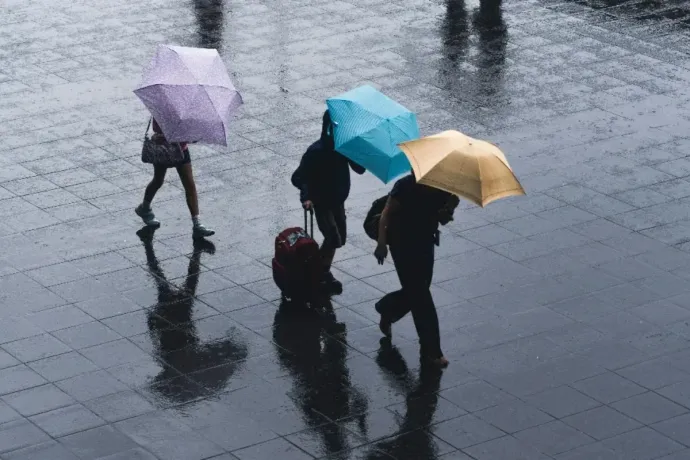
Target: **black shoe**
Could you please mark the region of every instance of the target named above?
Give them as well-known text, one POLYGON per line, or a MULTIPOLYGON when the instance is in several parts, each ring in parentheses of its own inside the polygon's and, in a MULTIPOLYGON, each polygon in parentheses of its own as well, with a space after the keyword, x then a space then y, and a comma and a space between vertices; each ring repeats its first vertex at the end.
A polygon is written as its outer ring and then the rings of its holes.
POLYGON ((385 338, 390 339, 392 336, 392 322, 387 315, 382 312, 382 308, 381 301, 377 301, 375 305, 375 309, 380 315, 379 327, 381 332, 384 334, 385 338))
POLYGON ((343 290, 343 286, 341 282, 336 279, 330 271, 325 273, 323 278, 322 283, 328 292, 334 295, 342 294, 343 290))
POLYGON ((420 349, 420 362, 422 366, 433 366, 439 369, 444 369, 448 367, 449 361, 441 354, 439 357, 438 354, 434 355, 426 353, 424 349, 420 349))

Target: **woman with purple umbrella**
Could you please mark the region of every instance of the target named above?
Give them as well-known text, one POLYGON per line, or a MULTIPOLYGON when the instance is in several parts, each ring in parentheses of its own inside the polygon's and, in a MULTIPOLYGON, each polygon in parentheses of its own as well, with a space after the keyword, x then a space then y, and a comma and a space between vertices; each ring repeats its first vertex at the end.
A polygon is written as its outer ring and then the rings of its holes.
MULTIPOLYGON (((185 191, 187 205, 191 214, 193 223, 193 238, 197 239, 215 235, 214 231, 206 227, 200 222, 199 213, 198 195, 196 189, 188 146, 186 142, 182 142, 178 144, 183 154, 182 159, 179 163, 172 165, 162 165, 154 164, 154 174, 152 179, 145 190, 143 202, 135 209, 136 214, 143 219, 146 226, 158 228, 160 224, 152 210, 151 205, 156 193, 163 185, 168 168, 174 167, 177 171, 185 191)), ((152 126, 154 133, 152 140, 158 143, 165 143, 167 142, 156 120, 152 118, 152 126)))
POLYGON ((176 168, 185 190, 187 202, 193 221, 193 235, 195 239, 210 236, 215 233, 199 223, 198 199, 187 144, 193 142, 227 146, 228 127, 231 115, 242 103, 242 98, 233 85, 227 70, 216 49, 182 47, 171 45, 159 45, 153 58, 143 75, 142 82, 134 92, 148 109, 152 116, 152 123, 155 134, 151 140, 145 138, 142 161, 154 163, 154 177, 147 187, 142 204, 136 208, 136 212, 148 226, 156 227, 160 225, 151 210, 151 203, 157 191, 162 186, 168 167, 176 168), (160 145, 152 145, 153 139, 159 139, 160 145), (162 143, 168 143, 163 148, 162 143))

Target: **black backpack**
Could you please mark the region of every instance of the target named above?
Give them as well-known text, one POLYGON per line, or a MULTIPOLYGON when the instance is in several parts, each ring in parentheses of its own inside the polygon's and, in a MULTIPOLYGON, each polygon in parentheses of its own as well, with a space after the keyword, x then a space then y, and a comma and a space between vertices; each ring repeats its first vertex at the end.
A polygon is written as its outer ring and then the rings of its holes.
POLYGON ((378 232, 381 215, 386 205, 388 199, 388 195, 381 197, 374 201, 364 221, 363 226, 366 234, 372 239, 378 241, 378 232))

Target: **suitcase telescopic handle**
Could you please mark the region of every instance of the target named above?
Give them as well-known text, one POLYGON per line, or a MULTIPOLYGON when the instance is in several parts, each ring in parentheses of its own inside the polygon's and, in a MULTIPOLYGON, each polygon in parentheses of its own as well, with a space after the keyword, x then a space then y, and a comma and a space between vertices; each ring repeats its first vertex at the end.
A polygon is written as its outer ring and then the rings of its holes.
POLYGON ((307 231, 309 236, 313 239, 314 233, 314 213, 313 209, 308 209, 310 210, 305 209, 304 212, 304 227, 305 231, 307 231), (307 214, 310 214, 310 229, 311 227, 310 231, 307 226, 307 214))

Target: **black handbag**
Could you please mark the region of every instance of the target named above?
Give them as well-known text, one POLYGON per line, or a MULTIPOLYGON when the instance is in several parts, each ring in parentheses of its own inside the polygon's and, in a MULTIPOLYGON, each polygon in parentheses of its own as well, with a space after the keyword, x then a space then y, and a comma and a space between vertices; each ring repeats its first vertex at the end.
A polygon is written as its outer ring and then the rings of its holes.
MULTIPOLYGON (((389 195, 385 195, 374 201, 364 220, 363 227, 367 236, 378 242, 379 225, 382 213, 387 203, 389 195)), ((437 229, 434 233, 434 243, 436 246, 440 246, 440 238, 441 232, 437 229)))
POLYGON ((378 234, 380 219, 388 199, 388 195, 381 197, 374 201, 364 221, 363 226, 366 234, 373 240, 378 240, 378 234))
POLYGON ((176 166, 184 162, 185 158, 185 154, 179 143, 170 143, 164 140, 154 139, 150 138, 148 133, 151 126, 151 118, 148 124, 143 143, 141 158, 142 162, 160 166, 171 167, 176 166))

